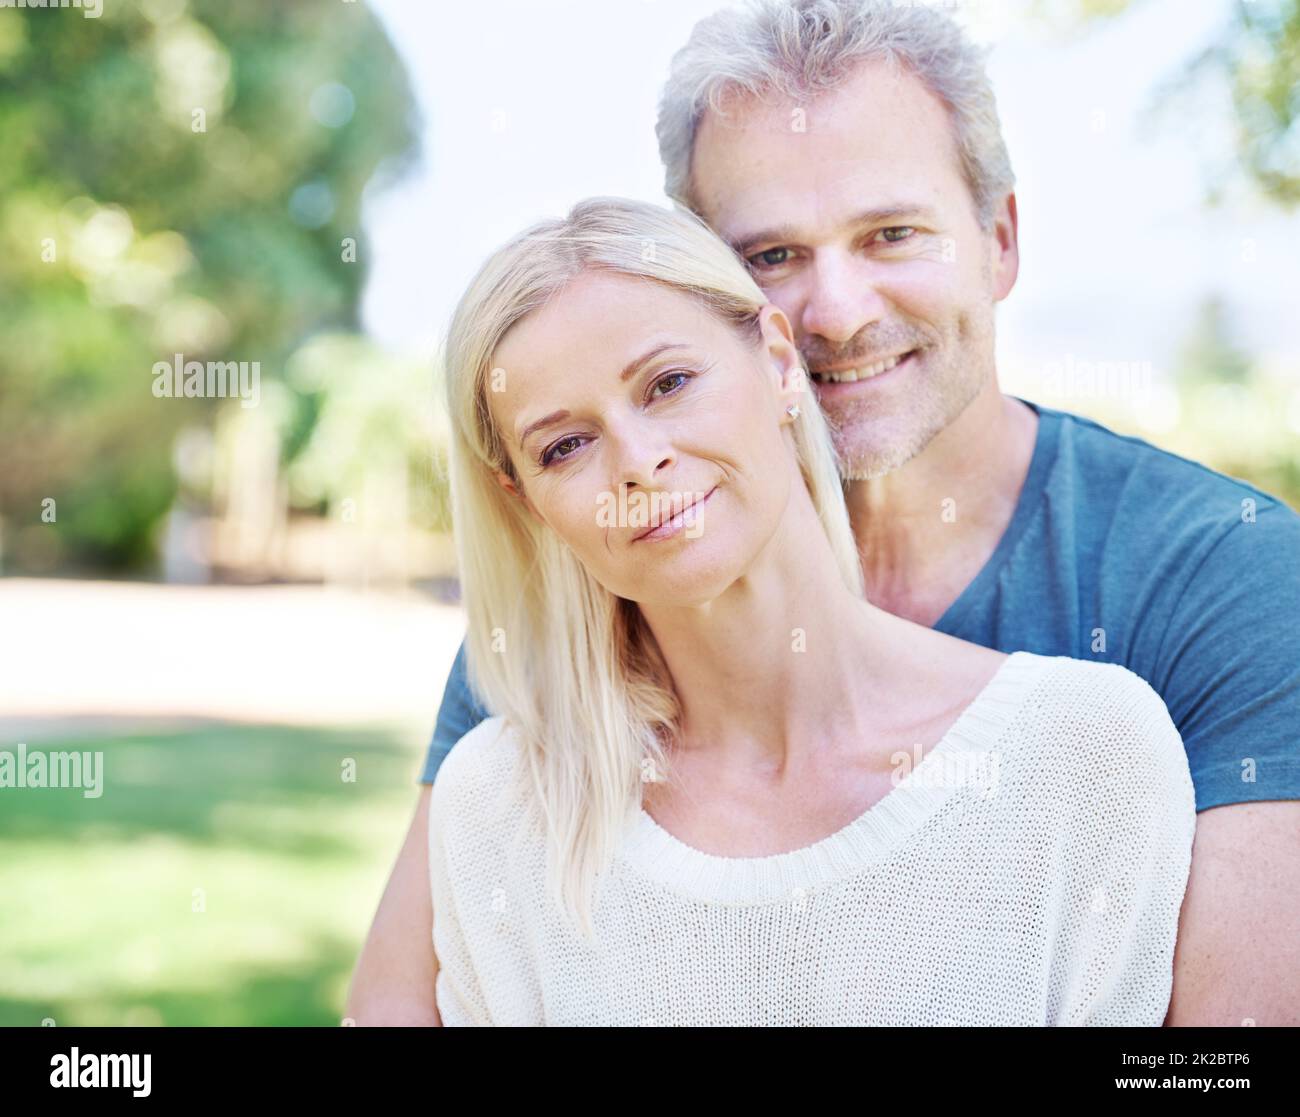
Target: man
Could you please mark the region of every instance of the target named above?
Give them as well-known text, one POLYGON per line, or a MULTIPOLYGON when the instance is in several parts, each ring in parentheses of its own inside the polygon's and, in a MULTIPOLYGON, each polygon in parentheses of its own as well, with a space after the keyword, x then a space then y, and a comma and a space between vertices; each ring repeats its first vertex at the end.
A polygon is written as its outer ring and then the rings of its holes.
MULTIPOLYGON (((1001 394, 994 361, 994 307, 1014 286, 1018 268, 1015 184, 981 60, 951 21, 930 9, 857 0, 764 0, 702 20, 674 62, 657 124, 668 194, 700 215, 745 258, 766 295, 788 316, 845 464, 848 500, 870 600, 898 615, 990 647, 1118 662, 1146 679, 1165 701, 1186 746, 1199 809, 1191 875, 1182 911, 1168 1024, 1300 1024, 1300 577, 1300 518, 1265 492, 1087 420, 1001 394)), ((463 645, 448 681, 415 817, 359 963, 347 1012, 362 1024, 436 1022, 426 837, 428 788, 446 751, 485 715, 467 687, 463 645)))

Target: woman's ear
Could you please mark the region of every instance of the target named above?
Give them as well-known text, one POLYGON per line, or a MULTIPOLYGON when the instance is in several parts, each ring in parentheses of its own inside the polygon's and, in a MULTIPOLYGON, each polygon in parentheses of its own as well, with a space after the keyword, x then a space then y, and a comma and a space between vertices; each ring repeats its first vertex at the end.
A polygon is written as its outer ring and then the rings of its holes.
POLYGON ((525 494, 518 488, 513 480, 503 471, 498 470, 494 472, 498 484, 510 494, 523 502, 530 513, 539 523, 543 523, 542 519, 525 494))
POLYGON ((807 407, 809 403, 807 396, 809 389, 807 374, 800 354, 794 343, 792 329, 788 319, 779 307, 769 303, 762 308, 759 319, 763 337, 764 352, 778 372, 778 401, 783 410, 791 403, 799 403, 801 407, 807 407))

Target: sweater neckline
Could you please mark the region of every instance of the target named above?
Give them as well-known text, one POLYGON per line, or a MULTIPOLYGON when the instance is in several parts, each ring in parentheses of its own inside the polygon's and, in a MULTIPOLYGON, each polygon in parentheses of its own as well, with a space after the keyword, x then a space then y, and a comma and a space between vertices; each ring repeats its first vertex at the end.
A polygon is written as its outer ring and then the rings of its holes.
POLYGON ((759 857, 731 857, 706 853, 678 840, 640 807, 630 826, 617 856, 640 874, 680 894, 708 902, 743 903, 797 899, 805 890, 860 871, 888 856, 942 807, 964 781, 960 776, 945 778, 946 773, 972 772, 990 754, 996 758, 995 744, 1043 669, 1057 658, 1023 651, 1012 652, 939 741, 922 758, 915 768, 861 815, 831 835, 791 851, 759 857))

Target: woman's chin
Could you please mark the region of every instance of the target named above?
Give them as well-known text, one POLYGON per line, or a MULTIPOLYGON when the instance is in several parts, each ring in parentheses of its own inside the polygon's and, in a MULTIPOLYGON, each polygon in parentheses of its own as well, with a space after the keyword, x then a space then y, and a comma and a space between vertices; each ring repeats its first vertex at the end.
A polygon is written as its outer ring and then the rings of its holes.
POLYGON ((721 596, 744 572, 736 564, 694 560, 686 555, 665 560, 661 568, 640 579, 631 592, 619 594, 645 608, 694 608, 707 605, 721 596))

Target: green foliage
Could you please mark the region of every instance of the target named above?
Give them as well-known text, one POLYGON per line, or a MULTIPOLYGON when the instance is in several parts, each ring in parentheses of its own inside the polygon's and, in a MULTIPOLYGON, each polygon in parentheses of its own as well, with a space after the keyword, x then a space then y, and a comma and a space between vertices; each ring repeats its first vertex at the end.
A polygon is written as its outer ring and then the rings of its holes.
POLYGON ((1300 398, 1294 358, 1282 361, 1279 367, 1245 353, 1235 341, 1233 326, 1222 298, 1213 296, 1203 301, 1196 319, 1183 342, 1174 366, 1180 407, 1178 438, 1182 452, 1230 475, 1246 480, 1300 510, 1300 398))
POLYGON ((1192 328, 1182 343, 1176 364, 1176 375, 1185 387, 1207 383, 1246 384, 1252 376, 1251 358, 1240 349, 1233 337, 1225 301, 1218 295, 1204 299, 1192 328))
POLYGON ((1289 352, 1250 354, 1240 347, 1225 300, 1214 294, 1201 302, 1174 356, 1168 381, 1128 397, 1100 395, 1081 404, 1068 398, 1047 401, 1050 405, 1083 412, 1116 430, 1141 436, 1168 450, 1254 485, 1300 512, 1300 385, 1295 357, 1289 352))
POLYGON ((1270 197, 1290 207, 1300 201, 1300 6, 1300 0, 1285 0, 1281 3, 1239 3, 1237 7, 1239 32, 1213 54, 1231 75, 1233 99, 1237 114, 1239 155, 1249 173, 1270 197))
MULTIPOLYGON (((1225 6, 1227 17, 1223 32, 1170 84, 1168 92, 1188 91, 1217 80, 1226 88, 1231 106, 1237 168, 1270 200, 1288 209, 1300 202, 1300 0, 1229 0, 1225 6)), ((1074 27, 1123 15, 1144 0, 1030 0, 1031 9, 1040 19, 1057 27, 1074 27)), ((1209 195, 1215 199, 1225 186, 1220 169, 1210 168, 1209 195)))
MULTIPOLYGON (((187 361, 259 361, 263 380, 274 380, 302 340, 321 330, 355 330, 367 256, 359 243, 355 263, 343 260, 343 239, 360 237, 361 203, 368 183, 399 174, 415 150, 416 124, 411 90, 392 46, 365 5, 299 0, 193 0, 189 3, 106 4, 99 20, 74 11, 7 11, 0 20, 0 358, 0 502, 7 566, 139 565, 150 553, 154 531, 174 492, 169 457, 177 429, 205 421, 230 401, 155 399, 152 365, 181 352, 187 361), (51 496, 58 503, 58 555, 40 525, 41 500, 51 496)), ((304 403, 297 444, 307 444, 314 406, 304 403)))

